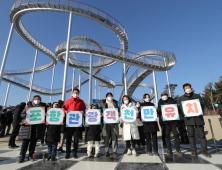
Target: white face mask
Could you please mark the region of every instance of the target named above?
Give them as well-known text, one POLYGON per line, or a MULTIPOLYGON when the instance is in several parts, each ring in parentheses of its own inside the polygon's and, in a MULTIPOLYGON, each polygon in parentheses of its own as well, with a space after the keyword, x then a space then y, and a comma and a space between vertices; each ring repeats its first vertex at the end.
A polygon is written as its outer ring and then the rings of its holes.
POLYGON ((113 97, 107 97, 107 100, 112 101, 113 99, 113 97))
POLYGON ((129 102, 129 100, 125 100, 124 103, 125 104, 127 105, 129 102))
POLYGON ((136 105, 136 107, 140 107, 140 105, 136 105))
POLYGON ((150 98, 145 98, 145 102, 149 102, 150 100, 150 98))
POLYGON ((78 96, 80 95, 76 94, 71 95, 75 98, 80 97, 78 96))
POLYGON ((162 100, 167 100, 169 98, 167 96, 163 96, 162 98, 161 96, 162 100))
POLYGON ((40 102, 40 100, 34 100, 34 104, 39 104, 40 102))
POLYGON ((185 92, 187 93, 191 93, 193 91, 190 89, 186 89, 185 92))

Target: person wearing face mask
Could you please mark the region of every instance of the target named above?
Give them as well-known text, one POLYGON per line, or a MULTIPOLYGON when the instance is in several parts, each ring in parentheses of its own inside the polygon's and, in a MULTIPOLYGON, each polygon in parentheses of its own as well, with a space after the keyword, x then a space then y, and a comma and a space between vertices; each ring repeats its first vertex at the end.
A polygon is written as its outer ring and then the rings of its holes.
MULTIPOLYGON (((57 146, 59 141, 60 143, 60 133, 59 133, 61 129, 61 125, 48 125, 47 128, 45 143, 46 142, 48 146, 48 156, 47 160, 49 161, 51 158, 51 161, 55 161, 56 160, 57 146)), ((58 102, 54 102, 53 104, 53 108, 60 108, 60 106, 58 102)), ((65 115, 64 116, 65 118, 65 115)))
MULTIPOLYGON (((92 157, 92 147, 94 142, 95 144, 95 153, 94 157, 98 157, 99 156, 100 146, 100 140, 101 140, 100 136, 101 130, 101 126, 99 125, 89 125, 88 129, 87 138, 88 144, 87 151, 88 157, 92 157)), ((97 104, 94 104, 90 105, 89 109, 99 109, 99 106, 97 104)), ((103 115, 99 116, 102 117, 102 116, 103 115)))
MULTIPOLYGON (((22 126, 18 136, 18 140, 23 140, 21 148, 21 156, 17 163, 19 163, 23 162, 28 148, 29 146, 29 153, 28 160, 33 161, 34 161, 33 155, 35 150, 36 144, 38 139, 42 139, 44 127, 43 124, 38 124, 34 125, 24 125, 22 126)), ((45 107, 45 114, 47 111, 46 103, 42 103, 41 101, 41 97, 39 95, 35 95, 37 96, 34 96, 32 101, 28 102, 26 107, 22 112, 21 114, 21 118, 24 119, 26 118, 26 108, 30 107, 45 107)))
MULTIPOLYGON (((191 155, 195 157, 197 156, 197 152, 195 134, 195 128, 198 133, 199 134, 202 152, 202 154, 206 157, 212 157, 208 154, 207 149, 207 141, 205 136, 204 127, 205 123, 203 117, 204 116, 197 116, 193 117, 184 117, 185 124, 187 127, 188 136, 189 142, 191 146, 192 153, 191 155)), ((203 101, 200 95, 193 92, 192 91, 191 84, 187 83, 183 85, 183 89, 185 92, 185 94, 180 97, 179 100, 179 105, 182 111, 183 111, 182 105, 182 101, 190 100, 199 99, 200 103, 201 103, 202 111, 204 111, 204 108, 203 101)))
MULTIPOLYGON (((71 148, 71 142, 73 134, 74 134, 73 153, 73 158, 77 159, 78 158, 77 154, 79 139, 79 131, 80 127, 67 127, 66 130, 67 134, 66 145, 66 154, 65 158, 68 159, 70 158, 71 148)), ((84 101, 79 98, 79 93, 80 93, 79 89, 75 88, 73 91, 71 99, 67 100, 64 105, 63 107, 64 109, 64 113, 66 113, 68 111, 82 111, 83 115, 85 114, 85 109, 86 109, 84 101)))
MULTIPOLYGON (((139 133, 140 137, 140 140, 137 140, 137 145, 140 147, 141 144, 143 149, 145 146, 145 134, 143 132, 143 126, 138 126, 139 133)), ((141 122, 141 110, 140 106, 141 108, 141 104, 138 100, 136 103, 136 106, 138 110, 138 117, 136 118, 140 119, 141 122)))
MULTIPOLYGON (((180 122, 176 120, 172 121, 162 121, 162 116, 161 105, 176 104, 178 103, 172 99, 174 98, 168 97, 168 93, 165 91, 161 93, 161 98, 158 103, 158 106, 157 113, 162 122, 165 127, 164 132, 165 130, 165 139, 168 150, 167 153, 168 156, 172 156, 172 150, 171 145, 170 132, 172 131, 173 134, 175 139, 176 154, 179 156, 183 156, 183 154, 180 150, 180 146, 179 129, 179 124, 180 122)), ((178 111, 180 115, 179 108, 178 110, 178 111)))
MULTIPOLYGON (((156 156, 160 155, 158 153, 158 146, 157 135, 157 131, 159 131, 159 129, 158 125, 156 121, 153 122, 143 122, 143 131, 145 135, 146 139, 146 142, 148 155, 152 156, 153 155, 152 152, 152 148, 151 139, 152 139, 154 154, 156 156)), ((150 95, 148 94, 144 94, 143 96, 144 104, 143 102, 141 106, 155 106, 154 104, 150 102, 150 95)))
MULTIPOLYGON (((137 154, 135 148, 136 140, 140 140, 139 132, 138 127, 135 122, 124 122, 123 125, 123 140, 127 142, 126 143, 127 155, 131 156, 129 155, 137 156, 137 154), (130 141, 132 141, 132 152, 130 149, 130 141)), ((126 95, 124 95, 122 99, 122 107, 129 107, 127 108, 135 107, 132 103, 130 97, 126 95)), ((136 107, 136 113, 138 117, 138 111, 136 107)))
MULTIPOLYGON (((110 156, 109 151, 109 140, 111 137, 112 141, 113 156, 115 157, 119 156, 117 154, 117 145, 119 133, 119 127, 117 123, 112 123, 114 124, 103 124, 102 133, 102 134, 105 139, 105 152, 106 152, 104 156, 107 157, 109 157, 110 156)), ((118 112, 119 112, 118 101, 114 100, 113 98, 113 94, 111 93, 107 93, 106 95, 106 99, 104 99, 102 104, 101 105, 101 111, 103 114, 103 109, 110 108, 118 108, 118 112)), ((101 122, 103 122, 103 119, 101 119, 101 122)))

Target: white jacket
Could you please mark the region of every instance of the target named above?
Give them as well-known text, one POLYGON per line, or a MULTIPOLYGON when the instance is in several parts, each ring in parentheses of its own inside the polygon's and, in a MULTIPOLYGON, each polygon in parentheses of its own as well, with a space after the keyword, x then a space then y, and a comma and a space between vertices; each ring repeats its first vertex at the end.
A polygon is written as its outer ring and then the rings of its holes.
MULTIPOLYGON (((139 134, 138 127, 135 122, 124 122, 123 125, 123 139, 124 141, 131 140, 131 135, 134 140, 139 140, 140 138, 139 134)), ((128 106, 127 106, 124 104, 121 106, 126 107, 135 107, 132 103, 129 103, 128 106)), ((136 115, 137 113, 138 115, 138 111, 136 107, 136 115)))

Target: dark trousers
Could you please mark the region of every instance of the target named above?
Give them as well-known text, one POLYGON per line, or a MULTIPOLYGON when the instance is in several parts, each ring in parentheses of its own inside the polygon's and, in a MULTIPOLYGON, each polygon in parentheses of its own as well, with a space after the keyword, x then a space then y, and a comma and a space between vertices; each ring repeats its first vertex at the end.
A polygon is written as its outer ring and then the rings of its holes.
POLYGON ((15 146, 15 140, 16 136, 20 133, 19 132, 21 125, 17 124, 14 125, 13 123, 13 130, 9 140, 8 146, 15 146))
POLYGON ((171 150, 171 145, 170 132, 172 131, 173 134, 175 139, 175 144, 176 150, 180 150, 180 141, 179 134, 178 125, 179 124, 175 123, 166 122, 165 124, 166 128, 165 126, 165 132, 166 138, 165 136, 166 143, 168 150, 171 150))
POLYGON ((137 145, 141 146, 140 145, 140 144, 145 145, 145 134, 143 132, 143 126, 138 126, 138 127, 140 138, 141 139, 136 141, 137 145))
POLYGON ((196 145, 195 133, 195 129, 196 129, 200 138, 201 148, 203 150, 207 150, 207 143, 204 130, 204 126, 202 125, 198 125, 200 126, 196 125, 196 126, 192 125, 188 125, 187 128, 189 142, 191 146, 191 150, 197 150, 196 145))
POLYGON ((6 124, 7 129, 6 134, 7 135, 8 135, 11 129, 11 122, 10 124, 6 124))
POLYGON ((166 135, 166 126, 164 124, 160 124, 161 126, 162 135, 162 139, 163 145, 166 145, 166 139, 165 141, 166 135))
POLYGON ((130 142, 132 142, 132 148, 135 149, 136 140, 133 140, 131 135, 131 140, 127 140, 126 143, 126 149, 130 149, 130 142))
POLYGON ((177 128, 179 128, 179 132, 181 139, 181 141, 186 142, 188 142, 188 138, 186 128, 184 121, 180 121, 179 123, 179 127, 177 128))
POLYGON ((118 138, 115 132, 114 133, 115 124, 106 124, 106 135, 108 136, 105 136, 105 151, 108 152, 109 152, 109 141, 111 137, 112 142, 112 146, 113 152, 116 152, 117 150, 118 140, 117 142, 118 138))
POLYGON ((84 141, 87 142, 87 137, 89 129, 89 127, 85 127, 85 137, 84 141))
POLYGON ((46 129, 46 125, 44 123, 43 126, 43 133, 41 141, 41 144, 44 144, 45 134, 46 129))
POLYGON ((146 139, 147 149, 148 152, 152 152, 152 148, 151 139, 152 137, 153 148, 154 152, 158 152, 158 148, 157 137, 157 132, 154 132, 150 133, 146 133, 145 135, 146 139))
POLYGON ((48 146, 48 156, 56 156, 57 150, 57 148, 58 142, 47 142, 48 146))
POLYGON ((6 124, 1 124, 0 127, 0 136, 4 136, 5 134, 5 132, 6 124))
POLYGON ((23 139, 23 141, 21 149, 21 156, 24 157, 25 157, 25 155, 27 151, 27 150, 29 146, 29 156, 32 156, 34 153, 37 141, 36 134, 36 127, 32 126, 31 131, 31 135, 30 139, 23 139))
POLYGON ((68 127, 66 131, 67 132, 66 145, 66 154, 69 154, 71 151, 71 142, 73 134, 74 134, 74 139, 73 148, 74 148, 73 152, 76 153, 77 153, 79 140, 79 127, 68 127))
POLYGON ((82 140, 82 135, 83 127, 80 127, 79 130, 79 139, 82 140))

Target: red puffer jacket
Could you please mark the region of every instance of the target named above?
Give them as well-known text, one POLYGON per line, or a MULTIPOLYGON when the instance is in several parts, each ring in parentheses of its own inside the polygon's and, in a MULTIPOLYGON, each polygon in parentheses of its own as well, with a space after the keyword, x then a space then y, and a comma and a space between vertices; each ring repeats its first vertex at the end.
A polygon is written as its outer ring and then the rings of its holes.
POLYGON ((67 111, 82 111, 83 115, 85 112, 86 107, 84 101, 78 98, 76 98, 72 97, 72 98, 66 101, 63 107, 64 109, 65 114, 67 111))

